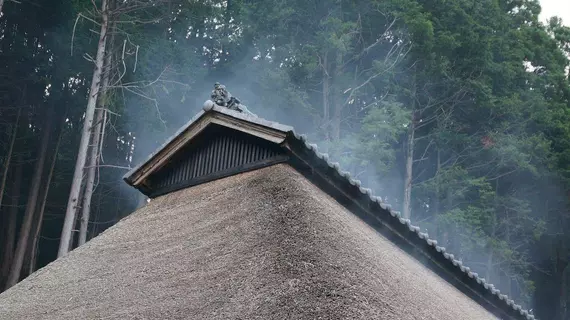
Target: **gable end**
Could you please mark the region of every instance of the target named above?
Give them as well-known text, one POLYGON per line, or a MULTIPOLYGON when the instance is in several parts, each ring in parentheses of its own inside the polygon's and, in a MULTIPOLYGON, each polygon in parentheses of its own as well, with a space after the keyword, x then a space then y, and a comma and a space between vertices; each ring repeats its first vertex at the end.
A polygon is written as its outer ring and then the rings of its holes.
POLYGON ((281 146, 272 142, 226 127, 214 124, 210 124, 199 136, 185 146, 160 169, 152 174, 147 178, 141 191, 151 198, 155 197, 184 188, 246 171, 257 169, 285 161, 289 158, 281 146))

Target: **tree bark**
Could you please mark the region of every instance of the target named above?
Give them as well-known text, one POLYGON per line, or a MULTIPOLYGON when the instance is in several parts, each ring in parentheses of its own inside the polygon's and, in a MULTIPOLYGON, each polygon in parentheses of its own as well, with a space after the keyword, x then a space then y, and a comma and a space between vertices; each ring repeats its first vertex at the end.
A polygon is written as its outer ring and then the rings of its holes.
POLYGON ((328 53, 325 53, 323 59, 322 63, 323 75, 322 89, 323 109, 323 128, 325 135, 325 139, 329 141, 329 135, 328 130, 330 118, 329 114, 330 108, 329 98, 330 90, 330 79, 327 68, 328 68, 328 53))
POLYGON ((413 174, 414 147, 415 138, 416 122, 418 121, 416 111, 416 86, 417 86, 415 74, 413 76, 413 82, 412 84, 413 90, 411 94, 411 118, 410 125, 408 129, 408 134, 406 146, 406 161, 404 183, 404 192, 403 207, 402 214, 405 219, 411 219, 411 198, 413 174))
POLYGON ((34 216, 37 206, 37 202, 47 151, 51 130, 52 132, 53 120, 53 110, 51 107, 47 112, 46 120, 38 157, 35 166, 34 172, 30 186, 30 190, 24 216, 14 257, 6 286, 8 288, 16 284, 19 280, 22 267, 29 239, 34 216))
POLYGON ((413 115, 408 130, 408 137, 406 147, 407 147, 406 156, 406 166, 404 184, 405 184, 404 188, 403 213, 403 218, 407 219, 411 219, 411 198, 413 170, 413 158, 414 146, 415 124, 415 118, 413 115))
POLYGON ((107 6, 107 0, 102 0, 102 6, 101 11, 102 19, 99 42, 95 61, 96 61, 87 105, 81 139, 70 192, 64 221, 58 253, 58 258, 68 253, 70 249, 73 228, 76 217, 78 202, 80 194, 84 168, 86 161, 90 137, 90 131, 92 127, 96 104, 99 93, 100 84, 105 52, 109 19, 109 14, 107 6))
MULTIPOLYGON (((436 146, 436 162, 435 185, 435 189, 434 198, 432 203, 433 207, 433 214, 434 218, 435 234, 438 239, 441 239, 440 235, 440 231, 442 228, 440 228, 440 220, 437 218, 440 216, 441 206, 440 202, 441 196, 441 155, 439 143, 436 146)), ((444 230, 448 228, 443 228, 444 230)))
MULTIPOLYGON (((40 190, 38 194, 38 200, 36 203, 36 207, 34 211, 32 220, 32 224, 30 228, 30 235, 28 238, 28 242, 26 246, 24 259, 20 273, 20 278, 22 279, 26 277, 31 274, 30 268, 33 258, 32 260, 33 251, 34 247, 33 236, 40 222, 37 217, 40 209, 40 200, 43 196, 43 191, 40 186, 40 190)), ((40 180, 43 182, 43 178, 40 180)))
POLYGON ((99 143, 101 132, 101 125, 100 123, 103 119, 104 110, 97 110, 96 121, 97 124, 93 133, 93 137, 87 173, 87 179, 83 196, 82 205, 82 213, 80 223, 80 229, 79 233, 78 246, 82 245, 86 242, 90 211, 91 205, 90 207, 93 192, 96 172, 99 154, 99 143))
POLYGON ((20 117, 22 108, 20 107, 18 110, 17 116, 12 135, 8 152, 4 166, 4 170, 2 176, 2 180, 0 184, 0 210, 3 202, 3 197, 7 180, 8 173, 13 153, 13 151, 18 131, 20 117))
MULTIPOLYGON (((457 234, 458 231, 457 228, 451 229, 455 226, 446 225, 444 230, 443 233, 442 241, 444 246, 450 251, 456 251, 454 245, 458 243, 452 243, 450 240, 450 230, 452 234, 457 234)), ((446 193, 446 200, 445 202, 446 210, 451 210, 453 207, 453 196, 451 188, 447 188, 446 193)))
MULTIPOLYGON (((83 245, 87 240, 87 235, 91 206, 91 201, 93 193, 96 171, 100 155, 100 143, 104 138, 104 119, 107 93, 112 61, 112 55, 110 51, 105 57, 104 66, 106 70, 102 78, 101 93, 98 100, 98 104, 99 108, 96 112, 95 123, 96 124, 92 134, 91 153, 89 157, 89 162, 87 172, 87 179, 83 196, 82 205, 82 213, 80 223, 80 229, 79 233, 78 246, 83 245)), ((112 45, 113 36, 109 45, 112 45)))
MULTIPOLYGON (((20 154, 17 158, 17 162, 15 170, 15 174, 11 190, 12 194, 11 208, 9 209, 8 220, 5 231, 5 241, 2 262, 3 262, 2 269, 2 281, 7 280, 14 254, 14 247, 16 240, 16 232, 20 200, 22 176, 22 158, 20 154)), ((4 283, 2 283, 2 288, 4 288, 4 283)))
MULTIPOLYGON (((498 198, 499 182, 499 178, 495 182, 494 208, 494 211, 491 216, 492 220, 490 224, 491 226, 491 239, 495 239, 496 235, 497 215, 497 211, 499 208, 498 198)), ((491 246, 488 254, 486 276, 486 281, 491 283, 491 280, 493 268, 494 248, 491 246)))
POLYGON ((36 269, 37 254, 38 250, 40 233, 41 233, 42 223, 50 187, 55 167, 63 133, 66 125, 62 124, 60 132, 54 150, 49 172, 46 180, 41 202, 39 206, 37 215, 35 228, 32 240, 30 256, 29 274, 33 273, 36 269))

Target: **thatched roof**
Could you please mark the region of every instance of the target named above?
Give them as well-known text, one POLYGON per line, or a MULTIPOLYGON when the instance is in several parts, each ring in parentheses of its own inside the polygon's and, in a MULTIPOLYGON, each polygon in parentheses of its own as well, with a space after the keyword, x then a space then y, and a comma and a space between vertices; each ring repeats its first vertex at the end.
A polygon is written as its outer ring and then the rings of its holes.
POLYGON ((171 158, 186 144, 197 136, 201 130, 212 124, 220 125, 271 141, 285 149, 289 157, 287 162, 327 193, 332 196, 359 217, 409 254, 420 260, 442 277, 490 311, 504 319, 513 319, 534 320, 534 316, 466 266, 452 254, 425 233, 421 232, 419 227, 412 225, 410 219, 403 219, 398 211, 394 210, 379 197, 372 194, 372 190, 363 187, 359 180, 353 179, 349 172, 341 170, 340 165, 330 161, 328 155, 318 152, 316 145, 309 143, 304 135, 297 134, 291 127, 215 105, 211 101, 207 101, 202 110, 142 163, 124 176, 126 182, 148 195, 151 195, 145 185, 145 178, 171 158))
POLYGON ((0 296, 0 319, 20 320, 79 319, 408 319, 460 320, 495 319, 493 315, 398 247, 286 164, 282 164, 233 176, 185 189, 157 198, 86 244, 38 271, 0 296))

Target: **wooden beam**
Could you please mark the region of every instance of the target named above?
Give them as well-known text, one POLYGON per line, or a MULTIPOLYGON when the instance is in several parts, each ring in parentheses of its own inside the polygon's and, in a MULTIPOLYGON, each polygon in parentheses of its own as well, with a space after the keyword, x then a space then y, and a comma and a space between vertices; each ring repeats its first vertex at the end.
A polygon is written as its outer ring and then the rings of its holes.
POLYGON ((203 116, 205 117, 199 119, 184 132, 171 142, 171 143, 161 150, 136 172, 133 175, 132 181, 134 186, 141 184, 149 175, 162 167, 176 152, 190 141, 194 137, 204 130, 211 122, 212 118, 208 115, 203 116))

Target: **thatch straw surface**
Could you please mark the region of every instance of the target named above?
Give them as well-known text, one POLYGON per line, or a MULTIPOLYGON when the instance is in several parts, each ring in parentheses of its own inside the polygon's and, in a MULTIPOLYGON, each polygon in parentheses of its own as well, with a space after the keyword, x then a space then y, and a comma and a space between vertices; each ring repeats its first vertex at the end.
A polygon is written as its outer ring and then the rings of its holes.
POLYGON ((462 320, 495 319, 490 313, 394 245, 313 185, 287 165, 282 164, 196 186, 157 198, 85 245, 38 271, 27 279, 0 295, 0 319, 12 320, 119 319, 402 319, 462 320))

